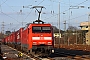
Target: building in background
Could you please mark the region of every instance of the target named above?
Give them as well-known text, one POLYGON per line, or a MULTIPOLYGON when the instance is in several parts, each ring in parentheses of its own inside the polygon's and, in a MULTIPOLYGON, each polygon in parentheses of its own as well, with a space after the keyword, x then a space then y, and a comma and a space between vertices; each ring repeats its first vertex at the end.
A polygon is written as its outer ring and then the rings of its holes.
POLYGON ((85 42, 87 45, 90 45, 90 22, 82 22, 80 23, 81 31, 82 29, 85 33, 85 39, 86 37, 85 42))
POLYGON ((59 38, 60 37, 61 39, 61 32, 60 34, 58 33, 54 33, 54 37, 59 38))

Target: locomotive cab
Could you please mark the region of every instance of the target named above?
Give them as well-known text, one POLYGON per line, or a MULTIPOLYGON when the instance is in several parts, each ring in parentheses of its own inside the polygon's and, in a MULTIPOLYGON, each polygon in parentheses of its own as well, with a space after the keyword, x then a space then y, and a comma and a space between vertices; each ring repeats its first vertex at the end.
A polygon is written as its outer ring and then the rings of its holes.
POLYGON ((52 43, 54 43, 53 38, 53 33, 51 24, 32 24, 32 26, 31 31, 32 29, 31 33, 32 32, 31 34, 32 38, 31 36, 32 44, 32 51, 35 51, 36 54, 36 52, 45 53, 49 53, 54 52, 53 47, 54 44, 52 43))

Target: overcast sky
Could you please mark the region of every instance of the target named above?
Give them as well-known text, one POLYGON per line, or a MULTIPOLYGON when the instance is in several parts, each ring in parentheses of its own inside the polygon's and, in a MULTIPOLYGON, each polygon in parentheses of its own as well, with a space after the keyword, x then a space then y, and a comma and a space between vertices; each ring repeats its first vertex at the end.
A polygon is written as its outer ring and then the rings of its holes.
POLYGON ((63 24, 66 19, 67 26, 67 28, 69 24, 70 25, 78 27, 80 24, 80 22, 88 21, 88 15, 90 11, 90 9, 87 8, 90 7, 90 0, 0 0, 0 32, 2 29, 2 24, 4 24, 4 29, 7 30, 19 29, 20 27, 25 26, 25 24, 30 22, 31 23, 36 20, 37 20, 38 16, 37 10, 36 12, 35 9, 31 9, 31 7, 36 6, 43 6, 46 8, 42 10, 41 18, 40 19, 47 23, 51 23, 53 25, 58 27, 58 23, 59 7, 59 2, 60 4, 60 27, 63 31, 64 27, 64 24, 63 24), (79 6, 84 6, 84 8, 82 8, 79 6), (24 9, 23 7, 24 5, 24 9), (22 23, 23 21, 23 25, 22 23), (5 23, 2 23, 3 22, 5 23))

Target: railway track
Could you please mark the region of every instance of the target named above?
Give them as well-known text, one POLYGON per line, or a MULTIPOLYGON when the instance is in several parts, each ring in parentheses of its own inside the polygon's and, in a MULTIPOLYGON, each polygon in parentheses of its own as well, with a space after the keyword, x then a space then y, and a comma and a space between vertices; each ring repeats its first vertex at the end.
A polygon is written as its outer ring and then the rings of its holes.
POLYGON ((76 59, 81 60, 86 60, 84 59, 89 60, 90 60, 90 52, 83 51, 75 50, 69 50, 63 49, 59 49, 55 51, 57 52, 53 55, 57 55, 59 57, 66 57, 62 59, 68 58, 66 59, 68 60, 70 57, 70 60, 78 60, 76 59))
POLYGON ((22 52, 15 49, 6 45, 2 45, 1 50, 2 48, 3 58, 6 60, 11 60, 9 59, 14 60, 20 60, 18 59, 25 60, 51 60, 51 58, 43 58, 37 55, 29 54, 28 54, 24 52, 23 54, 22 52), (21 53, 24 55, 20 58, 18 58, 18 53, 21 53))
POLYGON ((23 53, 23 57, 22 58, 18 58, 17 55, 18 52, 20 52, 20 51, 16 52, 13 51, 16 51, 18 50, 12 48, 8 46, 6 47, 8 47, 12 50, 10 50, 11 51, 13 52, 10 52, 9 51, 9 49, 5 48, 4 45, 1 46, 5 49, 4 50, 8 50, 7 51, 3 51, 4 56, 8 57, 7 60, 11 60, 9 59, 16 60, 20 60, 18 59, 25 60, 90 60, 90 54, 89 56, 90 52, 80 51, 74 50, 76 51, 72 50, 60 49, 55 49, 55 53, 52 54, 47 57, 48 56, 42 56, 42 57, 37 55, 31 54, 29 54, 23 53), (15 56, 11 57, 6 56, 9 54, 9 56, 14 54, 15 56), (16 58, 14 57, 16 56, 16 58))
MULTIPOLYGON (((60 44, 60 48, 63 48, 73 50, 81 50, 86 51, 90 51, 90 45, 76 44, 78 45, 72 44, 68 45, 62 44, 60 44)), ((55 44, 54 46, 55 48, 59 48, 59 44, 55 44)))
MULTIPOLYGON (((69 52, 67 52, 64 50, 64 52, 63 51, 61 52, 59 50, 56 50, 56 52, 54 54, 51 54, 50 56, 46 57, 44 56, 44 57, 39 57, 34 55, 29 55, 32 59, 35 59, 35 60, 90 60, 90 55, 81 55, 81 53, 87 53, 87 52, 83 52, 83 51, 72 51, 72 52, 70 52, 71 50, 69 52), (78 53, 79 52, 80 54, 75 54, 77 52, 78 53), (74 52, 74 53, 71 53, 74 52)), ((88 54, 89 54, 89 53, 88 54)))

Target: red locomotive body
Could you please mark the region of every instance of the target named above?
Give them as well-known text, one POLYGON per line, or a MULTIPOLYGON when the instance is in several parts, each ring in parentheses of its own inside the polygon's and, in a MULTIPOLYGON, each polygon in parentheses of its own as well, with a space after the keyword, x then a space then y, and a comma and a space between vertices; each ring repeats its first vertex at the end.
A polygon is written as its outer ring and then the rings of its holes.
POLYGON ((31 50, 35 51, 39 49, 41 50, 42 49, 46 50, 50 50, 52 47, 53 49, 53 41, 54 43, 53 38, 53 32, 51 24, 29 24, 24 30, 23 28, 22 34, 23 38, 22 36, 22 44, 21 42, 23 50, 25 49, 29 51, 30 53, 30 50, 33 51, 31 50), (49 49, 48 49, 48 48, 49 48, 49 49))
POLYGON ((36 25, 38 24, 33 24, 32 27, 32 38, 31 39, 33 43, 32 45, 34 46, 43 45, 52 46, 53 44, 53 38, 52 31, 53 33, 52 28, 50 24, 40 24, 36 25))

